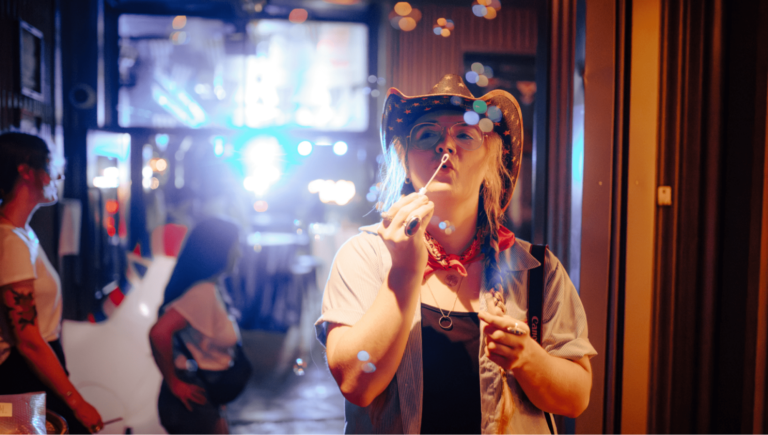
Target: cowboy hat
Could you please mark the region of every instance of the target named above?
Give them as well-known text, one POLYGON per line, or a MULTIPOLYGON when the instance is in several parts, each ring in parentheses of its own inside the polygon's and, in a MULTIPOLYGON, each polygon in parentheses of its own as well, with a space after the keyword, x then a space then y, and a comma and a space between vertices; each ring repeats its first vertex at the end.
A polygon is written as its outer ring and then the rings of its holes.
POLYGON ((509 177, 504 180, 504 190, 501 196, 501 206, 504 211, 509 205, 519 173, 523 139, 523 129, 521 112, 517 100, 508 92, 501 90, 494 90, 476 99, 467 88, 460 76, 453 74, 447 74, 436 84, 428 94, 413 96, 407 96, 395 88, 390 88, 385 101, 381 126, 382 147, 385 154, 396 138, 405 146, 410 127, 420 117, 433 111, 451 110, 464 112, 467 124, 478 124, 484 132, 494 131, 501 137, 504 148, 503 153, 503 160, 509 171, 509 177))

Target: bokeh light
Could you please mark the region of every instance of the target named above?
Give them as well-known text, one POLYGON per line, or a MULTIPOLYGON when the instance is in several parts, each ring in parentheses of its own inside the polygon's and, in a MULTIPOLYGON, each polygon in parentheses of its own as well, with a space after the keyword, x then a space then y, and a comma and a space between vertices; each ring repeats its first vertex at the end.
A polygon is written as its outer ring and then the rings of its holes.
POLYGON ((476 100, 478 101, 474 101, 472 106, 474 111, 478 113, 479 114, 484 114, 487 110, 487 105, 484 101, 480 100, 476 100))
POLYGON ((481 130, 482 131, 486 133, 491 132, 493 129, 493 121, 492 121, 488 118, 482 118, 484 119, 480 120, 478 124, 481 130))
POLYGON ((373 363, 369 362, 365 362, 362 367, 362 371, 366 373, 372 373, 376 371, 376 367, 373 363))
POLYGON ((407 32, 415 29, 417 24, 415 19, 411 17, 403 17, 399 22, 399 28, 402 30, 407 32))
POLYGON ((445 27, 447 23, 447 20, 444 18, 438 18, 437 20, 437 24, 442 27, 445 27))
POLYGON ((155 137, 155 142, 160 150, 163 151, 166 149, 170 139, 168 134, 156 134, 155 137))
POLYGON ((397 14, 393 11, 390 15, 389 20, 392 27, 399 30, 400 28, 399 24, 400 22, 404 17, 401 16, 397 14))
POLYGON ((484 67, 482 63, 478 62, 474 62, 471 66, 471 70, 479 75, 484 73, 484 67))
POLYGON ((483 74, 479 75, 479 76, 476 84, 481 87, 484 87, 488 85, 489 83, 488 77, 483 74))
POLYGON ((308 13, 306 9, 300 8, 296 8, 291 11, 289 15, 289 21, 293 23, 298 24, 302 23, 306 21, 308 17, 308 13))
POLYGON ((479 77, 479 76, 475 71, 470 71, 465 74, 465 78, 467 82, 472 84, 476 83, 479 77))
POLYGON ((166 170, 168 168, 168 164, 166 160, 162 158, 156 160, 155 164, 155 168, 158 172, 162 172, 166 170))
POLYGON ((443 30, 442 28, 441 35, 444 37, 449 37, 451 35, 451 31, 446 28, 444 28, 443 30))
POLYGON ((318 193, 322 188, 325 182, 325 180, 321 179, 317 179, 312 181, 308 184, 308 191, 313 194, 318 193))
POLYGON ((308 189, 310 193, 318 193, 320 201, 324 203, 335 203, 338 205, 346 205, 356 195, 356 189, 354 183, 350 181, 344 180, 335 181, 318 179, 319 180, 314 180, 308 184, 308 189))
POLYGON ((394 5, 394 10, 398 15, 402 16, 406 16, 410 14, 412 10, 412 6, 407 2, 399 2, 394 5))
POLYGON ((105 205, 105 209, 108 213, 113 214, 117 213, 119 209, 119 205, 118 201, 114 200, 108 200, 105 205))
POLYGON ((224 153, 224 145, 225 141, 224 137, 220 136, 215 136, 211 138, 214 146, 214 154, 218 157, 222 156, 224 153))
POLYGON ((417 23, 421 20, 422 16, 422 15, 421 11, 417 8, 413 8, 410 14, 408 14, 408 17, 410 17, 414 19, 417 23))
MULTIPOLYGON (((187 33, 184 31, 175 31, 177 32, 173 32, 170 36, 171 41, 176 45, 182 45, 186 43, 187 37, 187 33)), ((166 97, 162 96, 161 96, 159 100, 157 101, 163 104, 162 99, 166 97)))
POLYGON ((436 25, 433 29, 433 31, 437 36, 441 36, 442 32, 443 29, 441 27, 437 26, 436 25))
POLYGON ((493 69, 489 66, 484 66, 484 73, 483 73, 488 79, 493 78, 494 73, 493 69))
POLYGON ((182 15, 180 15, 173 18, 172 25, 173 29, 178 30, 184 28, 187 22, 187 17, 182 15))
POLYGON ((462 105, 463 101, 461 97, 457 96, 454 96, 450 98, 451 105, 452 104, 458 106, 462 105))
POLYGON ((486 9, 486 13, 483 17, 486 19, 491 20, 495 18, 496 18, 497 14, 495 9, 492 7, 487 7, 486 9))
POLYGON ((293 369, 295 375, 299 376, 303 376, 305 375, 305 371, 307 367, 306 361, 305 361, 301 358, 297 358, 294 364, 293 369))
POLYGON ((348 150, 348 145, 345 143, 347 142, 339 141, 333 145, 333 151, 335 154, 340 156, 345 154, 348 150))
POLYGON ((362 350, 358 352, 357 357, 359 361, 363 361, 364 362, 369 360, 370 356, 367 351, 362 350))
POLYGON ((489 2, 486 0, 486 5, 491 7, 495 9, 498 12, 501 8, 501 4, 500 0, 490 0, 490 2, 489 2))
POLYGON ((298 153, 303 156, 308 156, 312 151, 312 144, 308 141, 303 141, 298 144, 298 153))
POLYGON ((479 5, 474 5, 472 8, 473 14, 479 17, 483 17, 487 14, 487 10, 486 6, 478 4, 479 5))
POLYGON ((464 113, 464 120, 467 124, 472 125, 476 125, 479 121, 480 118, 478 113, 473 111, 469 111, 464 113))
POLYGON ((500 121, 502 117, 502 113, 501 109, 496 106, 489 106, 486 112, 486 115, 494 122, 498 122, 500 121))
POLYGON ((153 190, 158 188, 160 184, 159 179, 155 177, 152 177, 151 180, 150 186, 153 190))
POLYGON ((268 204, 266 201, 260 200, 254 203, 253 207, 256 212, 266 212, 268 209, 268 204))
POLYGON ((455 26, 453 21, 449 19, 450 20, 446 20, 446 24, 445 27, 449 30, 453 31, 455 26))

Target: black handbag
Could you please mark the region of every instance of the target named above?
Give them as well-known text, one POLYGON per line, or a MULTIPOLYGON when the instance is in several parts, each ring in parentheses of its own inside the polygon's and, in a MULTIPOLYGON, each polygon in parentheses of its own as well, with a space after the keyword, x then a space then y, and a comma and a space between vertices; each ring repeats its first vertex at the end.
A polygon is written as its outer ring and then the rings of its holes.
MULTIPOLYGON (((547 245, 536 245, 532 244, 530 248, 530 253, 539 261, 540 266, 530 270, 528 278, 528 324, 531 332, 531 336, 540 346, 542 339, 542 321, 544 286, 545 280, 544 273, 547 245)), ((557 434, 557 427, 554 420, 554 416, 550 413, 545 412, 545 418, 551 434, 557 434)))
MULTIPOLYGON (((206 391, 207 398, 215 405, 224 405, 233 401, 240 395, 246 386, 251 376, 253 370, 251 365, 243 351, 241 344, 239 342, 235 347, 235 352, 228 369, 217 371, 198 369, 196 363, 191 365, 197 369, 189 371, 198 377, 202 383, 206 391)), ((175 335, 174 338, 181 351, 190 362, 195 360, 186 345, 175 335)))

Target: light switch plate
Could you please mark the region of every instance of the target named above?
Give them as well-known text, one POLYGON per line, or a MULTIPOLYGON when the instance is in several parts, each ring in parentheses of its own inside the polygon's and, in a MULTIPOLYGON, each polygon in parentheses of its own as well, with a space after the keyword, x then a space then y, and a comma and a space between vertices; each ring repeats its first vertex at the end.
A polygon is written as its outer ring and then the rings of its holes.
POLYGON ((672 206, 672 191, 671 186, 659 186, 657 194, 657 202, 659 206, 672 206))

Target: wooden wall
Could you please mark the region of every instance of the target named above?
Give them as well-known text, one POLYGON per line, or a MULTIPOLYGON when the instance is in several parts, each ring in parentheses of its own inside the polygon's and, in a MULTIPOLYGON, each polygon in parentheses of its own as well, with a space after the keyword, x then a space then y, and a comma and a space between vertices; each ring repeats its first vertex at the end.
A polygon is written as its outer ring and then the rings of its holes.
POLYGON ((388 38, 386 70, 387 87, 392 86, 396 87, 407 95, 414 95, 427 92, 447 73, 463 74, 463 56, 466 52, 518 54, 523 55, 535 55, 537 40, 536 10, 524 8, 502 7, 495 19, 491 20, 475 16, 468 1, 466 6, 450 6, 424 5, 419 8, 423 15, 415 30, 408 32, 396 30, 386 23, 388 38), (453 20, 456 26, 448 38, 433 34, 433 26, 440 17, 453 20))

